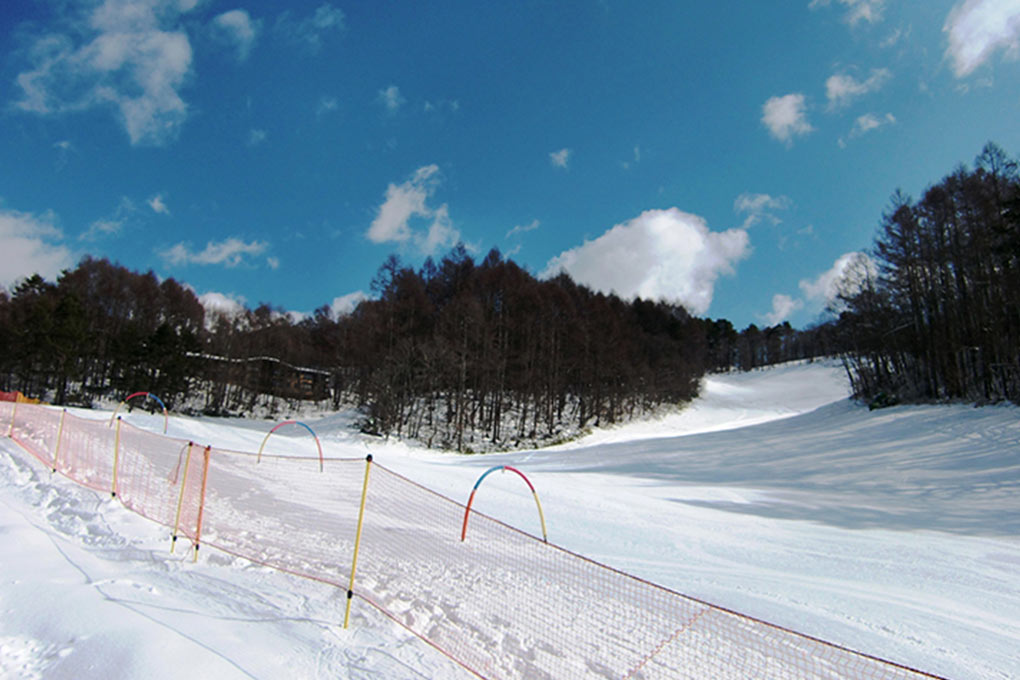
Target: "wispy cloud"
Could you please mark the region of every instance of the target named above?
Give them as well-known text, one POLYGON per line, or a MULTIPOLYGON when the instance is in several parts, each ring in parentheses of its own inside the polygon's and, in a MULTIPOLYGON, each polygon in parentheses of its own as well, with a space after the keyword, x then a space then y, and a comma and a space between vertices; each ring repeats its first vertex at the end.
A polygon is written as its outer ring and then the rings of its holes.
POLYGON ((431 114, 438 114, 446 112, 455 113, 460 110, 460 104, 459 100, 440 99, 435 101, 427 100, 423 106, 423 112, 431 114))
POLYGON ((858 117, 846 138, 841 137, 838 141, 839 148, 846 148, 849 141, 862 136, 880 128, 895 124, 897 119, 891 112, 881 116, 873 113, 867 113, 858 117))
POLYGON ((782 221, 775 213, 789 209, 792 202, 788 197, 784 196, 775 197, 765 194, 742 193, 734 202, 734 211, 738 214, 746 215, 742 228, 748 229, 764 219, 773 224, 778 224, 782 221))
POLYGON ((640 163, 641 159, 641 150, 639 146, 635 145, 633 148, 632 158, 631 160, 623 161, 621 165, 624 170, 630 170, 632 166, 635 166, 640 163))
POLYGON ((460 238, 460 233, 451 222, 447 205, 443 204, 436 208, 429 207, 427 203, 441 182, 441 178, 438 166, 433 164, 419 168, 408 180, 400 184, 390 184, 387 189, 384 202, 379 208, 376 216, 366 233, 366 238, 375 243, 385 243, 390 242, 403 243, 412 242, 423 254, 432 254, 444 246, 453 246, 460 238), (416 218, 428 221, 427 229, 413 228, 411 221, 416 218))
POLYGON ((54 280, 62 270, 71 266, 72 253, 64 244, 64 234, 57 225, 57 218, 51 211, 39 215, 0 208, 0 285, 10 288, 21 279, 38 274, 49 280, 54 280))
MULTIPOLYGON (((835 0, 846 9, 844 21, 851 26, 855 26, 863 21, 873 25, 882 20, 885 6, 885 0, 835 0)), ((832 0, 811 0, 808 8, 815 9, 822 7, 827 7, 832 4, 832 0)))
POLYGON ((741 229, 731 229, 724 232, 712 232, 701 217, 672 208, 667 210, 650 210, 628 221, 613 227, 596 239, 559 254, 548 262, 541 276, 550 277, 564 270, 577 281, 602 291, 615 293, 625 298, 638 297, 679 302, 696 314, 706 313, 714 295, 714 285, 719 276, 734 273, 734 265, 750 253, 748 233, 741 229))
POLYGON ((956 77, 961 78, 968 76, 989 59, 994 52, 1003 51, 1008 59, 1020 58, 1020 0, 967 0, 954 6, 943 27, 943 32, 947 34, 948 44, 946 56, 951 63, 956 77))
POLYGON ((57 150, 57 157, 56 166, 58 170, 64 168, 67 164, 71 153, 75 151, 74 145, 68 140, 62 140, 53 144, 53 148, 57 150))
POLYGON ((564 169, 568 168, 569 160, 572 153, 571 149, 567 148, 564 148, 557 151, 549 153, 550 162, 555 167, 564 168, 564 169))
POLYGON ((844 73, 831 75, 826 82, 826 93, 828 101, 828 110, 833 111, 847 106, 854 100, 866 94, 879 90, 891 77, 891 72, 886 68, 872 70, 871 75, 863 81, 858 80, 852 75, 844 73))
POLYGON ((772 137, 791 147, 794 138, 806 135, 814 130, 807 120, 805 95, 800 93, 793 93, 782 96, 772 97, 766 101, 762 109, 762 122, 769 131, 772 137))
POLYGON ((248 147, 255 147, 260 145, 266 141, 268 134, 266 130, 260 129, 250 129, 247 141, 248 147))
POLYGON ((883 116, 879 116, 872 113, 867 113, 857 118, 851 132, 851 137, 860 136, 878 128, 888 125, 894 124, 896 120, 892 113, 888 113, 883 116))
POLYGON ((262 26, 261 20, 253 20, 247 11, 242 9, 234 9, 221 14, 215 17, 212 22, 214 34, 221 40, 230 44, 235 48, 238 61, 245 61, 248 57, 256 42, 262 26))
POLYGON ((339 102, 336 97, 328 96, 322 96, 319 101, 316 107, 316 116, 319 117, 337 111, 339 107, 339 102))
POLYGON ((329 3, 325 3, 317 8, 313 14, 299 18, 295 18, 290 11, 283 12, 278 18, 275 25, 275 31, 290 41, 301 46, 314 54, 321 50, 327 36, 344 32, 346 19, 343 12, 329 3))
POLYGON ((107 0, 92 6, 85 16, 76 16, 67 22, 63 30, 36 38, 27 55, 32 65, 15 78, 22 95, 15 103, 15 109, 38 114, 57 114, 109 107, 115 110, 133 145, 162 145, 175 138, 188 115, 188 107, 180 93, 191 71, 192 51, 189 39, 181 26, 181 17, 197 3, 174 0, 153 0, 126 5, 122 0, 107 0))
POLYGON ((108 215, 92 222, 87 230, 79 236, 79 240, 86 241, 94 241, 105 237, 114 236, 121 233, 126 225, 134 219, 138 212, 137 204, 126 196, 122 196, 115 209, 108 215))
POLYGON ((185 265, 189 264, 208 265, 222 265, 228 268, 233 268, 248 263, 251 258, 255 258, 263 254, 268 248, 268 243, 261 241, 246 242, 240 239, 232 237, 220 242, 208 242, 203 250, 198 252, 191 251, 189 244, 182 242, 157 253, 169 265, 185 265))
POLYGON ((392 115, 396 113, 406 101, 400 92, 399 88, 395 85, 391 85, 386 88, 378 91, 377 99, 384 108, 386 112, 392 115))
POLYGON ((540 225, 540 221, 536 219, 525 225, 516 225, 506 233, 505 238, 508 239, 516 235, 526 233, 538 229, 540 225))
POLYGON ((164 201, 162 194, 158 194, 149 199, 148 204, 154 213, 160 214, 169 215, 170 211, 164 201))

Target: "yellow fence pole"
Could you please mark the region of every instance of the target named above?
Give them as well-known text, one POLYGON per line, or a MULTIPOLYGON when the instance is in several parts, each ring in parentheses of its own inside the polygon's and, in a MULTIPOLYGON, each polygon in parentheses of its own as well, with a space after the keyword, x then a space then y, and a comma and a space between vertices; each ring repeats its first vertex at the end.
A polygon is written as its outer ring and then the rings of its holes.
POLYGON ((349 588, 347 592, 347 598, 344 622, 344 628, 348 629, 355 580, 355 576, 362 532, 363 522, 372 458, 370 453, 366 458, 366 464, 363 488, 360 504, 357 526, 350 578, 349 588))
POLYGON ((119 453, 121 426, 121 420, 118 416, 115 437, 115 445, 112 480, 111 491, 111 496, 116 498, 118 487, 118 475, 119 453))
POLYGON ((211 446, 206 445, 204 452, 203 474, 202 478, 200 501, 197 519, 193 562, 197 562, 198 552, 199 552, 205 500, 207 484, 207 479, 210 457, 211 446))
POLYGON ((67 410, 63 409, 59 423, 56 444, 51 472, 54 473, 57 471, 59 455, 65 418, 67 414, 67 410))
POLYGON ((173 553, 178 536, 178 532, 183 501, 187 479, 188 470, 190 462, 190 457, 194 443, 189 441, 187 449, 187 453, 185 459, 184 469, 181 480, 181 486, 179 494, 179 498, 177 506, 173 531, 171 548, 170 552, 173 553))

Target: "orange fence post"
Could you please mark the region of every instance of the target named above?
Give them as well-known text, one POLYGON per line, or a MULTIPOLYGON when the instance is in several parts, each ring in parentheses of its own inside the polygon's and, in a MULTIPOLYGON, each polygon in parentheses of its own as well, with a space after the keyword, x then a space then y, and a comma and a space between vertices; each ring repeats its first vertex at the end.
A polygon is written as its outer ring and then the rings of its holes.
POLYGON ((178 531, 183 501, 187 479, 188 470, 193 444, 190 440, 187 447, 187 453, 185 459, 184 469, 181 480, 181 485, 177 507, 176 511, 175 520, 172 536, 171 553, 173 553, 178 535, 178 531))
POLYGON ((207 485, 207 478, 210 456, 211 446, 206 445, 204 452, 203 474, 202 478, 200 499, 196 527, 195 544, 193 562, 197 562, 198 553, 200 546, 201 531, 204 511, 205 497, 207 485))
POLYGON ((115 438, 115 446, 112 477, 111 492, 111 497, 116 497, 118 488, 118 474, 119 452, 121 425, 121 420, 118 416, 115 438))
POLYGON ((53 459, 53 463, 51 471, 53 473, 57 472, 58 465, 58 461, 65 418, 67 414, 67 410, 63 408, 58 428, 57 439, 53 459))
POLYGON ((357 525, 355 541, 350 578, 349 588, 347 592, 347 599, 344 622, 344 628, 348 629, 355 579, 355 575, 360 545, 369 478, 372 461, 372 454, 366 456, 366 467, 357 525))

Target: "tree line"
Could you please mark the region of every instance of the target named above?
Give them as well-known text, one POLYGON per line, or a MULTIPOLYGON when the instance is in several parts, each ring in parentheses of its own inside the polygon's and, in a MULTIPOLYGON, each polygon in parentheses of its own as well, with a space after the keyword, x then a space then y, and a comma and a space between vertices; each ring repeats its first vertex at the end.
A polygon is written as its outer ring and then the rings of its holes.
POLYGON ((856 395, 883 403, 894 401, 961 400, 985 402, 1008 400, 1020 404, 1020 178, 1017 161, 990 142, 976 159, 974 169, 961 165, 915 200, 897 190, 882 218, 871 254, 872 268, 863 264, 847 281, 838 308, 837 330, 847 350, 845 355, 856 395))
POLYGON ((438 261, 428 259, 417 271, 392 256, 381 266, 371 285, 375 298, 361 302, 351 314, 336 317, 326 305, 299 320, 266 303, 231 314, 207 310, 188 286, 89 256, 51 283, 36 274, 0 297, 0 388, 41 396, 57 404, 84 405, 142 390, 158 394, 171 409, 218 414, 247 414, 261 406, 286 411, 288 400, 311 399, 333 408, 352 406, 362 409, 365 430, 420 438, 434 445, 460 449, 552 440, 572 429, 617 422, 665 405, 683 403, 696 395, 700 379, 706 372, 756 366, 834 352, 825 327, 797 332, 788 323, 762 328, 752 325, 738 332, 729 321, 694 318, 682 306, 597 293, 564 275, 542 281, 494 250, 478 262, 460 245, 438 261))

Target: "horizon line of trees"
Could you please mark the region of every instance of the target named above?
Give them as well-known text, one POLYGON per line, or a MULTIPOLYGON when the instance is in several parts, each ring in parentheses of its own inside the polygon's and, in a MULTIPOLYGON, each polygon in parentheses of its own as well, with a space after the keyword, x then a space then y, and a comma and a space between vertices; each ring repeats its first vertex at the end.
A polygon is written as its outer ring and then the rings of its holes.
POLYGON ((308 399, 361 408, 368 430, 439 439, 437 444, 464 450, 480 437, 496 443, 554 436, 565 427, 615 422, 657 407, 691 400, 705 372, 760 366, 836 352, 826 326, 799 332, 786 323, 760 329, 752 324, 739 333, 728 320, 695 319, 682 306, 597 293, 564 275, 541 281, 495 250, 477 264, 460 244, 438 262, 429 259, 416 271, 392 256, 381 266, 372 286, 375 298, 361 302, 352 313, 336 318, 325 305, 300 321, 265 303, 232 315, 206 310, 192 290, 171 279, 159 280, 153 272, 137 273, 104 259, 86 257, 52 283, 35 274, 0 297, 0 388, 41 396, 57 404, 90 406, 94 400, 143 389, 160 395, 165 403, 211 414, 248 414, 267 400, 308 399))

